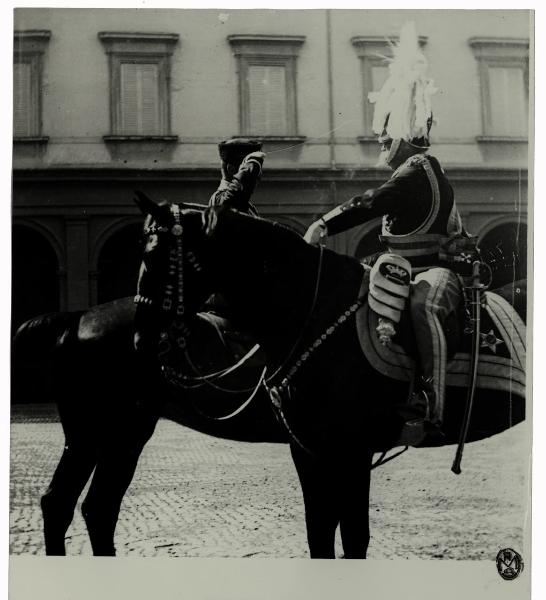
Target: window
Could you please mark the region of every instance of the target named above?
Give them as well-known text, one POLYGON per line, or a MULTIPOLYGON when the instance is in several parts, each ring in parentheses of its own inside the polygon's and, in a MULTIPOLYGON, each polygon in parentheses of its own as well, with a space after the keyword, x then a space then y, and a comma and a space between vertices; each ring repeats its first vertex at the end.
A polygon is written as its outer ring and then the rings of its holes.
POLYGON ((305 36, 273 36, 233 35, 228 38, 238 62, 240 106, 240 128, 242 134, 263 137, 297 137, 297 129, 296 63, 299 49, 305 40, 305 36))
POLYGON ((110 73, 110 97, 111 135, 105 137, 108 141, 158 138, 163 140, 178 139, 170 134, 170 58, 178 38, 177 34, 118 33, 100 32, 99 38, 103 44, 109 57, 110 73))
POLYGON ((528 133, 529 97, 528 68, 529 40, 487 38, 472 38, 469 42, 478 62, 482 97, 482 105, 483 139, 501 140, 505 138, 509 140, 519 139, 526 140, 528 133))
MULTIPOLYGON (((361 67, 363 90, 363 135, 359 139, 363 141, 375 140, 375 135, 372 128, 374 105, 368 101, 368 94, 381 89, 389 74, 389 63, 387 59, 392 57, 391 44, 396 43, 398 38, 358 36, 351 39, 353 45, 361 62, 361 67)), ((419 42, 421 49, 426 45, 427 38, 419 35, 419 42)))
POLYGON ((43 56, 50 37, 50 32, 43 30, 30 30, 26 31, 16 31, 14 37, 13 99, 13 136, 15 141, 47 141, 47 137, 42 136, 42 86, 43 56))

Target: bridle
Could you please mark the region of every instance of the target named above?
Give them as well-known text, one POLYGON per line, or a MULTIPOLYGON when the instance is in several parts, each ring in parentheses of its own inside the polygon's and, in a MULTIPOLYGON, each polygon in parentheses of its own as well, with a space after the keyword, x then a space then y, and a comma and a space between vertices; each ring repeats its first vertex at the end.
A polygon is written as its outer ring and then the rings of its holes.
MULTIPOLYGON (((174 319, 171 324, 175 330, 177 347, 183 351, 187 363, 194 372, 195 376, 184 375, 161 363, 161 356, 172 350, 169 335, 165 330, 160 333, 160 349, 158 353, 162 370, 166 379, 175 385, 186 389, 193 388, 206 384, 219 391, 230 393, 252 392, 250 396, 237 408, 228 414, 220 417, 205 416, 210 419, 218 421, 230 419, 243 411, 257 395, 262 384, 270 397, 275 413, 293 441, 309 454, 314 455, 301 441, 291 428, 284 414, 282 403, 284 394, 290 397, 290 384, 295 376, 319 347, 365 303, 366 296, 360 297, 352 304, 319 336, 306 349, 287 371, 287 368, 302 340, 315 311, 319 293, 323 264, 324 247, 320 245, 318 264, 312 301, 307 315, 295 341, 284 359, 271 375, 267 376, 267 366, 265 366, 255 386, 241 390, 234 390, 218 385, 217 381, 240 368, 260 348, 256 344, 245 356, 229 367, 203 375, 190 359, 187 344, 188 327, 179 319, 174 319), (282 372, 287 372, 279 385, 270 385, 282 372)), ((174 239, 174 247, 169 250, 168 275, 176 279, 176 287, 169 282, 165 286, 163 298, 160 304, 161 311, 168 313, 174 309, 175 315, 180 318, 185 315, 183 226, 181 220, 180 206, 173 204, 169 207, 174 219, 174 224, 171 228, 153 223, 144 229, 144 235, 158 234, 170 234, 174 239)), ((150 297, 137 294, 134 299, 134 303, 152 307, 156 305, 150 297)), ((391 460, 403 452, 402 451, 384 460, 386 452, 370 467, 373 469, 391 460)), ((203 269, 193 254, 188 253, 188 262, 198 272, 203 269)))
MULTIPOLYGON (((323 261, 323 246, 320 250, 317 272, 311 306, 295 341, 284 359, 271 375, 266 377, 267 367, 265 367, 256 385, 242 389, 231 389, 219 384, 219 380, 234 372, 245 364, 259 349, 259 345, 255 345, 240 359, 235 364, 204 375, 193 362, 189 354, 187 339, 190 330, 181 319, 185 314, 184 273, 184 253, 183 240, 184 229, 182 224, 180 207, 176 204, 171 204, 169 209, 174 218, 174 225, 169 227, 153 222, 144 229, 144 235, 170 235, 172 239, 167 270, 168 278, 159 304, 151 298, 142 294, 137 294, 134 298, 134 303, 150 307, 157 308, 163 313, 174 313, 175 317, 169 324, 174 333, 170 335, 167 331, 161 331, 158 352, 162 371, 167 380, 174 385, 186 389, 207 385, 218 391, 234 394, 252 392, 250 397, 235 411, 221 418, 229 418, 239 413, 256 395, 261 384, 269 391, 268 385, 287 367, 301 341, 314 313, 318 297, 323 261), (193 371, 194 375, 183 374, 161 360, 166 355, 172 350, 172 340, 183 354, 187 364, 193 371), (174 278, 176 285, 170 283, 174 278)), ((193 254, 188 253, 187 262, 198 272, 203 269, 193 254)))
MULTIPOLYGON (((159 225, 156 221, 144 228, 144 235, 152 235, 169 234, 175 242, 169 250, 169 260, 167 270, 168 277, 159 305, 150 297, 140 294, 135 295, 134 303, 149 307, 158 308, 164 314, 174 312, 174 318, 169 323, 175 331, 175 342, 178 349, 183 351, 190 367, 197 373, 198 369, 192 362, 188 354, 187 344, 188 328, 181 319, 186 314, 184 282, 184 254, 183 239, 184 229, 182 224, 180 207, 176 204, 171 204, 169 209, 174 218, 174 225, 170 227, 159 225), (176 285, 171 283, 174 278, 176 285)), ((168 380, 180 387, 189 388, 198 386, 226 376, 242 366, 259 349, 256 344, 246 355, 235 364, 215 372, 204 375, 188 376, 177 373, 164 363, 161 368, 168 380)), ((172 348, 170 337, 167 331, 161 331, 158 353, 159 357, 168 354, 172 348)), ((202 268, 193 253, 187 253, 187 262, 196 272, 201 272, 202 268)), ((250 390, 230 390, 221 388, 224 392, 237 393, 250 390)))

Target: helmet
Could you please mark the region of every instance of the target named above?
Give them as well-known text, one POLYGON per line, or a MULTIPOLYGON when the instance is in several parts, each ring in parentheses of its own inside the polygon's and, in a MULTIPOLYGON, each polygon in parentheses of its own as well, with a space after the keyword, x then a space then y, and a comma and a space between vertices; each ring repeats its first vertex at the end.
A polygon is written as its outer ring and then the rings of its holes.
POLYGON ((389 70, 390 74, 380 91, 369 93, 369 101, 375 104, 373 123, 373 131, 379 135, 379 142, 389 148, 388 164, 396 158, 407 157, 419 152, 424 152, 430 147, 429 135, 433 120, 432 116, 431 97, 437 90, 434 86, 433 81, 426 76, 427 60, 420 50, 414 22, 408 22, 402 27, 398 44, 393 47, 394 58, 390 60, 389 70))

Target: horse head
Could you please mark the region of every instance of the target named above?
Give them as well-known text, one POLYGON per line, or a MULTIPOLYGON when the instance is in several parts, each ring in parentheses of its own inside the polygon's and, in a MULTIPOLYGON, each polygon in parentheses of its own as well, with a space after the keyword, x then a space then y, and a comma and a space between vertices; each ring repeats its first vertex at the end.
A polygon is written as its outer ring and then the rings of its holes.
POLYGON ((204 237, 202 229, 202 208, 191 207, 181 204, 157 203, 138 190, 135 194, 135 202, 145 216, 143 231, 144 246, 135 299, 136 307, 135 326, 135 345, 138 350, 147 341, 156 343, 155 337, 163 334, 166 328, 176 323, 181 337, 186 323, 199 309, 210 292, 206 280, 199 252, 204 237))

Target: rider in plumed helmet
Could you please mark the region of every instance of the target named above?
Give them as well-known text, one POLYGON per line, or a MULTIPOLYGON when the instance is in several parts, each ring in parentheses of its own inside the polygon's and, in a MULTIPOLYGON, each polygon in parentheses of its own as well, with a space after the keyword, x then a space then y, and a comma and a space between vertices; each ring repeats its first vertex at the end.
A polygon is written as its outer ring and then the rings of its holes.
POLYGON ((414 23, 407 23, 402 30, 389 67, 390 75, 379 92, 370 94, 369 100, 375 104, 373 127, 381 147, 380 163, 389 166, 394 172, 389 180, 376 189, 366 191, 332 210, 310 226, 304 239, 317 245, 324 236, 336 234, 380 216, 383 220, 381 239, 390 252, 406 259, 411 266, 412 275, 410 305, 419 354, 421 371, 420 392, 417 396, 427 402, 416 401, 417 418, 408 420, 402 433, 410 444, 419 443, 428 428, 437 431, 442 422, 445 390, 445 372, 447 356, 446 323, 457 313, 462 296, 460 276, 469 275, 477 255, 475 240, 466 233, 455 203, 453 190, 436 158, 428 154, 430 129, 433 123, 431 97, 437 90, 426 74, 427 60, 420 51, 414 23))

